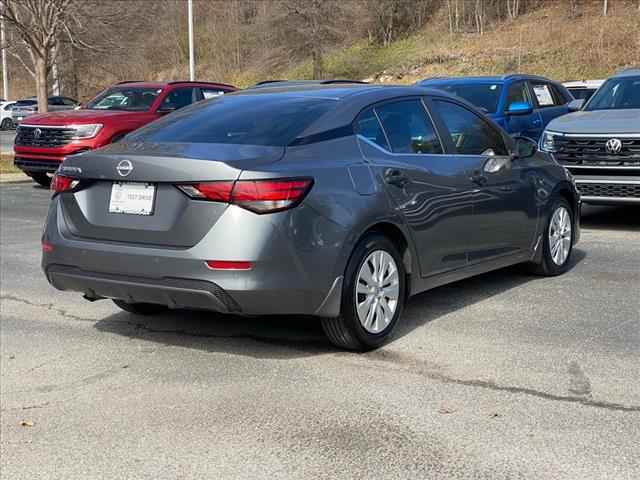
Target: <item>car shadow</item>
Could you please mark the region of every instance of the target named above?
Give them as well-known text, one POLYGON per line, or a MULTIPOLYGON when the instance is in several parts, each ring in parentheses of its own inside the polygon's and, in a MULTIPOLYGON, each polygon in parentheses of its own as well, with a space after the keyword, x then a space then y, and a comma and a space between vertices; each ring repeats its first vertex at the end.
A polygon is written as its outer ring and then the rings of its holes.
POLYGON ((609 230, 632 231, 640 231, 640 205, 612 206, 599 206, 583 205, 581 215, 581 224, 584 229, 609 230))
MULTIPOLYGON (((100 331, 167 345, 201 350, 209 352, 229 353, 260 358, 275 358, 282 359, 333 354, 340 351, 328 343, 317 318, 298 316, 268 316, 242 317, 199 311, 177 310, 154 316, 141 316, 122 312, 111 315, 97 322, 94 327, 100 331)), ((415 296, 408 303, 401 321, 396 330, 392 343, 430 322, 443 316, 535 280, 542 278, 526 274, 520 266, 514 266, 453 283, 415 296)), ((576 248, 572 257, 572 268, 587 256, 583 250, 576 248)))

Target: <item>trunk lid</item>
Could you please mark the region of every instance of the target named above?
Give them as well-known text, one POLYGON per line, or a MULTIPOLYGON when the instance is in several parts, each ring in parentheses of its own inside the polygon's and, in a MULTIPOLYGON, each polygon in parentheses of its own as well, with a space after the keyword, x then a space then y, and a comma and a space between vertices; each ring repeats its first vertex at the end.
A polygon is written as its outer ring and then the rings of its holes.
POLYGON ((74 237, 93 240, 178 248, 188 248, 198 243, 213 226, 228 207, 225 203, 189 199, 175 184, 215 181, 236 181, 243 170, 250 169, 278 161, 284 155, 284 147, 276 147, 218 144, 134 144, 125 142, 102 149, 68 157, 60 168, 60 173, 81 179, 81 188, 73 193, 62 193, 60 200, 68 234, 74 237), (109 206, 114 182, 152 184, 156 188, 152 215, 141 215, 109 212, 109 206), (132 167, 125 177, 118 171, 118 165, 124 163, 132 167))

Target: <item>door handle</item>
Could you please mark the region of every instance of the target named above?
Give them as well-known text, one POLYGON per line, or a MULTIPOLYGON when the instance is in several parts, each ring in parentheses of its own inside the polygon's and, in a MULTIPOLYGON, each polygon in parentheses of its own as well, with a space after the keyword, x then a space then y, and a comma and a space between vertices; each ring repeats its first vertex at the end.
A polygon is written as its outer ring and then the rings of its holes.
POLYGON ((410 181, 408 176, 407 176, 399 169, 390 168, 385 170, 384 177, 385 183, 400 187, 404 187, 410 181))

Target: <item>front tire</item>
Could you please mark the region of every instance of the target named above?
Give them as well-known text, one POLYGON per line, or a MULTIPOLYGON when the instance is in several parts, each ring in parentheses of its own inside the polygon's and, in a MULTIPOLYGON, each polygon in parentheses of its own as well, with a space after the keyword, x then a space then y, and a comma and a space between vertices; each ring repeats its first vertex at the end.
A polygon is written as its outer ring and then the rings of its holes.
POLYGON ((113 302, 121 309, 129 313, 140 315, 152 315, 156 314, 161 313, 167 310, 167 307, 162 305, 145 303, 129 303, 122 300, 114 299, 113 298, 113 302))
POLYGON ((5 118, 0 125, 0 129, 3 130, 9 130, 13 128, 13 123, 11 119, 9 118, 5 118))
POLYGON ((326 318, 322 320, 322 327, 329 340, 339 348, 357 351, 366 351, 379 347, 389 338, 403 311, 406 285, 406 274, 401 255, 396 246, 386 237, 377 233, 366 235, 357 245, 347 265, 342 295, 341 316, 334 318, 326 318))
POLYGON ((554 276, 559 275, 567 271, 569 267, 575 237, 573 229, 574 224, 574 214, 568 202, 563 197, 558 197, 553 202, 550 215, 544 232, 542 257, 539 263, 531 265, 531 271, 536 274, 546 276, 554 276))

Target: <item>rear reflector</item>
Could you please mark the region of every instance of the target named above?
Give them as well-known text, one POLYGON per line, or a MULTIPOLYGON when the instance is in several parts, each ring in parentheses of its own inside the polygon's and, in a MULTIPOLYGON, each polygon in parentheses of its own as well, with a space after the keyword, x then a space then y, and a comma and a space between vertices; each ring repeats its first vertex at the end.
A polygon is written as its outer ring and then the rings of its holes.
POLYGON ((292 208, 301 202, 314 184, 312 179, 269 179, 267 180, 244 180, 233 182, 225 181, 178 185, 179 189, 192 198, 233 204, 259 214, 276 212, 292 208))
POLYGON ((252 270, 252 263, 247 261, 231 261, 209 260, 211 261, 206 261, 206 265, 211 269, 216 270, 252 270))
POLYGON ((55 174, 52 179, 50 186, 51 191, 55 193, 59 193, 71 190, 76 187, 79 182, 79 180, 59 174, 55 174))
POLYGON ((43 241, 41 245, 42 245, 42 251, 45 253, 49 253, 53 251, 53 246, 50 244, 44 241, 43 241))

